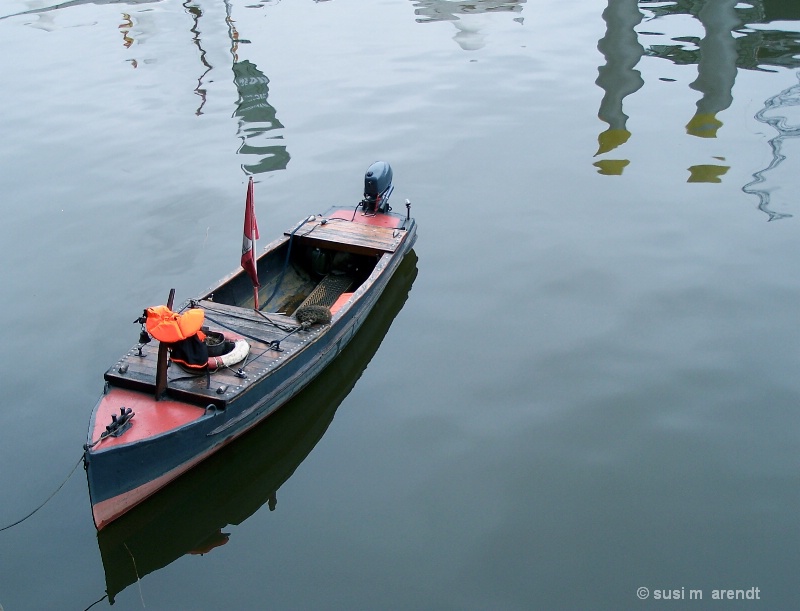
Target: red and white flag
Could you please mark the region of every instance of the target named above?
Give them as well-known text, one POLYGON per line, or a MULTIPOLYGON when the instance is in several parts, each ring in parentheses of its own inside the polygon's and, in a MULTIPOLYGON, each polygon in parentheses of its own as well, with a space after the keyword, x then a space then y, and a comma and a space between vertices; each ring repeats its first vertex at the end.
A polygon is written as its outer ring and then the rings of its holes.
POLYGON ((252 175, 249 182, 247 191, 244 224, 241 261, 241 265, 250 277, 254 288, 254 307, 258 310, 258 288, 260 285, 258 279, 256 256, 256 241, 259 237, 258 229, 254 207, 254 185, 252 175))

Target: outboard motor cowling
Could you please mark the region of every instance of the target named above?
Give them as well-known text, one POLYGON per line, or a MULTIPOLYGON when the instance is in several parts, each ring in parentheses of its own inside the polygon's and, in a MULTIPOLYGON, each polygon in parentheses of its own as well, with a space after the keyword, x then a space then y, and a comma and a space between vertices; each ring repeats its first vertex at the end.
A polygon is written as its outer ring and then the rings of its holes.
POLYGON ((391 167, 387 162, 381 161, 376 161, 370 166, 366 172, 364 182, 364 198, 361 203, 363 211, 368 213, 387 212, 391 209, 388 202, 390 195, 393 190, 392 179, 393 174, 391 167))

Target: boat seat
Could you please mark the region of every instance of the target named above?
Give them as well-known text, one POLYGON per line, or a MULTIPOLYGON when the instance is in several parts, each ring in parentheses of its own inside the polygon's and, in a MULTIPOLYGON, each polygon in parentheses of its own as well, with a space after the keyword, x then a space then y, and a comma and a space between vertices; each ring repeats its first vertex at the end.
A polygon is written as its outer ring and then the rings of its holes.
POLYGON ((311 305, 318 305, 331 308, 337 301, 353 284, 353 279, 347 275, 331 273, 325 276, 315 288, 301 304, 298 309, 311 305))

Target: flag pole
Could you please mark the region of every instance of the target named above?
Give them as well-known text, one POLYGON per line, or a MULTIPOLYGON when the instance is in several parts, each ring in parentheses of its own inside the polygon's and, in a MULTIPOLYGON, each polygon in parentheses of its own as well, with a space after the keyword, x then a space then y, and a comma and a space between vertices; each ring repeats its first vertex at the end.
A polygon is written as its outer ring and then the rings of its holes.
POLYGON ((253 268, 254 272, 253 276, 254 310, 259 311, 259 290, 260 284, 258 280, 257 265, 257 247, 258 231, 255 212, 254 197, 254 190, 253 177, 249 176, 248 195, 250 199, 250 208, 252 212, 252 252, 253 268))
POLYGON ((250 176, 248 184, 245 211, 242 250, 241 265, 250 277, 253 285, 254 303, 254 310, 259 311, 259 300, 258 295, 260 284, 258 278, 256 248, 256 242, 259 236, 254 204, 254 188, 253 177, 250 176))

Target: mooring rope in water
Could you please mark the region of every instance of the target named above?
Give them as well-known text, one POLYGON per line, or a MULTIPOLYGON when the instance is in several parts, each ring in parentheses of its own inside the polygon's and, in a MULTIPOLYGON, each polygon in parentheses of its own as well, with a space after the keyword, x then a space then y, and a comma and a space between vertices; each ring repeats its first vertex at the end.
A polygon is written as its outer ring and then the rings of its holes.
POLYGON ((140 598, 143 608, 145 608, 145 605, 142 592, 141 585, 141 579, 139 575, 138 570, 135 559, 128 546, 126 542, 122 542, 124 546, 131 558, 137 579, 137 583, 139 591, 140 598))
POLYGON ((108 598, 108 594, 106 593, 105 595, 87 607, 84 611, 89 611, 90 609, 98 604, 108 598))
POLYGON ((72 469, 69 474, 53 493, 42 503, 32 511, 16 522, 0 528, 0 532, 11 528, 23 522, 33 515, 48 503, 60 490, 72 476, 77 468, 83 461, 83 453, 81 457, 72 469))

